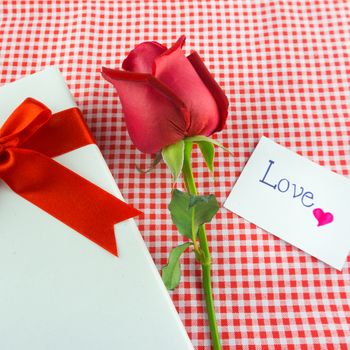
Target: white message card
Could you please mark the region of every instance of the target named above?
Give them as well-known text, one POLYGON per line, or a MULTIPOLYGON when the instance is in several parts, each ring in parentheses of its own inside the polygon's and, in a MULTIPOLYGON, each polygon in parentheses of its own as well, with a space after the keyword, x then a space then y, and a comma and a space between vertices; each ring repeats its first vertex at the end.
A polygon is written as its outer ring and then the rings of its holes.
POLYGON ((229 210, 335 268, 341 270, 346 260, 350 247, 350 180, 327 169, 277 144, 266 137, 262 137, 247 163, 228 198, 224 205, 229 210))

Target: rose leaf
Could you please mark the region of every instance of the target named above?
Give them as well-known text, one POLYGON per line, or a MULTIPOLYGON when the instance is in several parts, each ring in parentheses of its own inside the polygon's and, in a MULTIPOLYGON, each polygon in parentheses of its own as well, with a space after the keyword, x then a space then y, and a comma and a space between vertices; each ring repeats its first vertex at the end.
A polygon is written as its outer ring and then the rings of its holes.
POLYGON ((201 196, 197 195, 191 195, 176 189, 173 192, 171 201, 168 208, 171 214, 172 221, 176 226, 180 234, 190 239, 196 238, 198 227, 203 224, 210 222, 219 209, 219 204, 214 195, 201 196))
POLYGON ((162 268, 162 279, 165 285, 168 290, 173 290, 179 285, 181 277, 180 262, 180 258, 184 251, 193 243, 187 242, 183 244, 176 247, 172 249, 169 255, 168 264, 162 268))

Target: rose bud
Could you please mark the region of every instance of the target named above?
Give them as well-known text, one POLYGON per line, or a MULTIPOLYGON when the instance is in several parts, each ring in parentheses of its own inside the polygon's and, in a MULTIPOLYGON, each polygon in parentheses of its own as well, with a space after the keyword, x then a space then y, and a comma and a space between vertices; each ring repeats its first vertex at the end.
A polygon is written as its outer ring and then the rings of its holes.
POLYGON ((228 108, 228 101, 223 91, 215 81, 196 52, 192 52, 187 58, 182 49, 186 37, 182 35, 170 49, 156 42, 143 42, 131 51, 122 64, 124 70, 103 68, 102 74, 105 79, 113 84, 117 91, 121 102, 129 134, 136 147, 141 151, 147 153, 158 153, 162 149, 187 137, 201 135, 208 136, 223 129, 226 121, 228 108))

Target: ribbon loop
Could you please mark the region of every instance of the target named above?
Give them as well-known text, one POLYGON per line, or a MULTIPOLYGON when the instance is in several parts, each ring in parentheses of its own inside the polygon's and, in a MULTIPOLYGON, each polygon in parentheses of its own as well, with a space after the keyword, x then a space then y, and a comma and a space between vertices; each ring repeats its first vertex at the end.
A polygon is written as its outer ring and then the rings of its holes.
POLYGON ((11 115, 0 130, 0 178, 16 193, 113 254, 117 256, 117 249, 114 232, 114 224, 140 214, 138 210, 130 206, 74 172, 58 163, 51 158, 84 146, 94 143, 78 109, 74 108, 52 115, 50 110, 40 102, 30 98, 25 100, 11 115))
POLYGON ((1 128, 0 133, 0 142, 8 147, 15 147, 19 146, 32 136, 38 130, 49 121, 52 116, 51 111, 42 103, 31 98, 27 98, 22 104, 17 107, 1 128))

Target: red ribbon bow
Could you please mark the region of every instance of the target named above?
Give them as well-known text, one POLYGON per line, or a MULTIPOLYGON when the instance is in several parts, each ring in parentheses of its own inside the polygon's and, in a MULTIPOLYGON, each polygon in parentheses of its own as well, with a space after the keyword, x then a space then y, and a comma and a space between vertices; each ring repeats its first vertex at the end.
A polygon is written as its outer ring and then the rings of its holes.
POLYGON ((141 213, 137 210, 50 158, 57 156, 83 146, 95 143, 86 125, 78 108, 72 108, 52 115, 50 110, 43 104, 29 97, 12 113, 0 130, 0 177, 13 191, 113 254, 117 256, 117 248, 113 225, 141 213))

